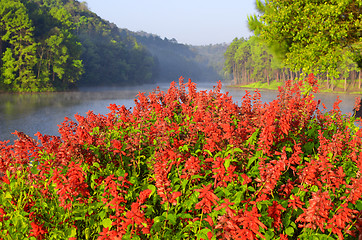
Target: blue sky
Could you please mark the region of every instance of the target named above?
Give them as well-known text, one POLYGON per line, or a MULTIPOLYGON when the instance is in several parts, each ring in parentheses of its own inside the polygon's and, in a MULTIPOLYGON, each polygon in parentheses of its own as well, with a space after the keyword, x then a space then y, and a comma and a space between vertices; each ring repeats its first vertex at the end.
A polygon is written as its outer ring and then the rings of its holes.
POLYGON ((144 31, 150 33, 156 34, 163 38, 166 37, 169 39, 174 38, 180 43, 196 45, 204 45, 220 43, 229 43, 236 37, 246 37, 251 35, 247 27, 247 16, 256 13, 255 4, 255 0, 185 0, 181 1, 169 0, 86 0, 89 9, 96 13, 101 17, 116 24, 121 28, 126 28, 132 31, 144 31))

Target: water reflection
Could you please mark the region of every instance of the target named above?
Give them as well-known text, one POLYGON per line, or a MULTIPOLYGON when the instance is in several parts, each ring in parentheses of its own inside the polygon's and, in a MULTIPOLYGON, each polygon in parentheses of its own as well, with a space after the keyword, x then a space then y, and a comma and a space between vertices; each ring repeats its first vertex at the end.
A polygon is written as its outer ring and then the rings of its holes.
POLYGON ((0 94, 0 140, 15 139, 11 133, 17 130, 32 136, 38 131, 45 134, 58 135, 58 129, 57 125, 64 121, 65 117, 73 118, 74 114, 78 113, 84 116, 90 109, 97 113, 104 114, 108 113, 107 107, 112 103, 129 107, 134 106, 134 97, 138 94, 138 90, 134 89, 120 89, 116 90, 94 89, 91 92, 88 88, 86 91, 76 92, 52 93, 28 94, 0 94))
MULTIPOLYGON (((14 140, 15 138, 11 133, 17 130, 32 136, 38 131, 44 134, 54 135, 58 135, 58 129, 57 125, 64 121, 65 116, 74 119, 74 114, 84 115, 90 110, 97 114, 106 114, 110 111, 106 108, 111 104, 124 105, 129 108, 134 106, 134 100, 138 92, 149 92, 156 88, 156 85, 142 85, 144 86, 121 88, 84 88, 79 91, 75 92, 45 93, 35 94, 0 94, 0 140, 14 140)), ((338 95, 342 101, 340 107, 343 113, 351 112, 354 106, 355 98, 359 95, 340 94, 319 94, 315 97, 322 100, 328 108, 332 108, 333 104, 337 98, 338 95)), ((241 102, 241 98, 245 95, 245 89, 229 88, 223 87, 223 92, 228 92, 233 98, 234 102, 241 102)), ((264 90, 261 93, 263 102, 269 102, 275 99, 278 91, 264 90)), ((200 83, 196 86, 198 90, 205 90, 212 89, 216 83, 200 83)), ((169 88, 169 84, 161 84, 160 88, 165 91, 169 88)), ((248 91, 254 91, 249 89, 248 91)))

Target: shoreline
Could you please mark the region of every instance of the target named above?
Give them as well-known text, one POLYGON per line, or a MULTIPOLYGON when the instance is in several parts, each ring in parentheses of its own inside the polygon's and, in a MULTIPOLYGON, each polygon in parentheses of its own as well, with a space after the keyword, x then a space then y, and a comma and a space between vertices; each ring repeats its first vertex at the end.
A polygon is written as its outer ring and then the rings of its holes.
MULTIPOLYGON (((256 83, 249 84, 245 85, 225 85, 226 88, 236 88, 245 89, 256 90, 254 89, 267 90, 278 91, 278 87, 284 85, 284 83, 280 82, 271 82, 269 86, 267 83, 256 82, 256 83)), ((362 88, 360 89, 355 87, 353 88, 347 89, 347 91, 342 90, 344 88, 336 87, 335 86, 336 90, 327 89, 319 84, 319 93, 325 93, 340 94, 361 95, 362 95, 362 88)))

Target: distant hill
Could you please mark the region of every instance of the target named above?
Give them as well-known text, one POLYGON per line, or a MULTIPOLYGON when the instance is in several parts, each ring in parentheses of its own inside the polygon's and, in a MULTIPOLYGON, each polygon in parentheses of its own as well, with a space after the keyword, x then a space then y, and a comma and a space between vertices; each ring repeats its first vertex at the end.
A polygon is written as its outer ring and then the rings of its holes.
POLYGON ((199 46, 191 46, 191 49, 196 52, 197 52, 196 58, 196 62, 198 62, 206 66, 216 72, 218 77, 221 80, 231 80, 231 76, 224 70, 225 60, 224 54, 229 46, 229 44, 224 43, 222 44, 214 44, 199 46))
POLYGON ((116 25, 101 18, 96 14, 89 10, 85 2, 80 2, 72 0, 67 0, 65 7, 72 16, 76 25, 76 33, 82 45, 83 50, 81 58, 83 60, 85 71, 79 83, 81 85, 131 85, 147 83, 151 83, 155 81, 156 65, 155 60, 147 49, 137 42, 135 38, 128 34, 121 34, 120 30, 116 25))
POLYGON ((141 32, 131 32, 126 29, 122 29, 121 34, 127 35, 131 35, 136 38, 136 40, 147 48, 157 60, 158 64, 158 68, 157 81, 165 81, 176 80, 181 76, 186 78, 190 78, 195 81, 202 81, 214 82, 225 78, 223 69, 224 65, 224 53, 229 45, 223 44, 201 46, 196 46, 181 44, 174 38, 170 39, 165 38, 163 39, 157 35, 151 33, 141 32))

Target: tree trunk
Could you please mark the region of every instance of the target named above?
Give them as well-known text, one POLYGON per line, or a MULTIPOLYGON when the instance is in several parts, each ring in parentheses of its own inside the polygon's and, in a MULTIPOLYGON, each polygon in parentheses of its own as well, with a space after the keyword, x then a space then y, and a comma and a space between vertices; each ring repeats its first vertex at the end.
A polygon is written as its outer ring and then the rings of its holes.
POLYGON ((247 79, 248 83, 251 83, 250 74, 250 67, 247 71, 247 79))
POLYGON ((328 70, 326 75, 327 77, 327 83, 326 86, 327 84, 326 88, 329 89, 329 79, 328 70))
POLYGON ((234 64, 232 68, 233 78, 234 83, 236 86, 237 82, 236 73, 235 64, 234 64))
POLYGON ((283 77, 283 81, 285 84, 286 79, 285 78, 285 68, 282 69, 283 77))
POLYGON ((0 36, 0 66, 2 66, 2 58, 3 54, 2 45, 2 39, 0 36))
POLYGON ((244 75, 242 77, 244 82, 248 83, 247 79, 247 75, 246 68, 245 64, 243 64, 243 71, 242 75, 244 75))

